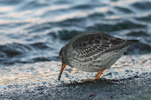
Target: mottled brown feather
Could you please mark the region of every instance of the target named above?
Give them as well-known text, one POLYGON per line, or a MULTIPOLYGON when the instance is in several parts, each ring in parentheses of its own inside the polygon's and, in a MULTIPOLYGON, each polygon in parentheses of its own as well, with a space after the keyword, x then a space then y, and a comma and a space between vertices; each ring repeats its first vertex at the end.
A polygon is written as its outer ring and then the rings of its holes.
POLYGON ((122 39, 121 39, 111 36, 110 35, 103 32, 95 31, 91 32, 84 33, 80 35, 76 36, 72 39, 70 43, 72 43, 72 48, 73 52, 74 52, 80 55, 81 54, 83 56, 90 56, 94 54, 95 53, 100 52, 98 53, 103 53, 105 52, 114 50, 115 48, 119 48, 123 47, 127 45, 127 41, 122 39))

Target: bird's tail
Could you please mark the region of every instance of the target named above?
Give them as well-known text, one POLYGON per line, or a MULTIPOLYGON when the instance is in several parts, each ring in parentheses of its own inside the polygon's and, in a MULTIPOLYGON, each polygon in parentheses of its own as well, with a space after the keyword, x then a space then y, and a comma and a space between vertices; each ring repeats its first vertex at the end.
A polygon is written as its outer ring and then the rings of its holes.
POLYGON ((134 43, 136 43, 140 41, 141 40, 127 40, 127 44, 130 45, 134 43))

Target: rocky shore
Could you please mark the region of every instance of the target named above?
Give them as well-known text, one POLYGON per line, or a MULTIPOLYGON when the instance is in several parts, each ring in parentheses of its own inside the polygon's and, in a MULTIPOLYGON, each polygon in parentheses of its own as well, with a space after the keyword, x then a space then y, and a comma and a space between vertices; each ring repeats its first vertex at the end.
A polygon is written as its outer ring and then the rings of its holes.
POLYGON ((57 81, 59 71, 60 69, 61 63, 56 61, 45 62, 41 62, 29 64, 21 64, 10 66, 5 66, 0 68, 0 100, 5 100, 9 99, 18 100, 111 100, 151 100, 151 55, 150 54, 146 55, 140 55, 124 56, 119 59, 111 68, 105 71, 100 78, 100 81, 91 82, 83 81, 83 79, 94 78, 95 73, 82 72, 67 66, 62 75, 61 81, 57 81))

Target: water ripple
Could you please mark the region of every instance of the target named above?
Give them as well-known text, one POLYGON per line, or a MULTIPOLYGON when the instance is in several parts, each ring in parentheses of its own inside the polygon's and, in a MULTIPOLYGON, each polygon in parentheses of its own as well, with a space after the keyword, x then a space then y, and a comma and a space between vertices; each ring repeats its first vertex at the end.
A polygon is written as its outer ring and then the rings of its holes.
POLYGON ((0 46, 0 61, 1 65, 5 64, 28 63, 43 61, 58 60, 58 53, 61 47, 66 43, 73 37, 78 34, 82 32, 93 31, 95 30, 108 32, 109 34, 126 39, 141 39, 140 43, 134 45, 129 48, 127 54, 139 54, 150 53, 151 49, 151 23, 150 25, 151 19, 151 11, 150 13, 151 6, 151 2, 147 0, 142 1, 138 0, 96 0, 98 1, 90 0, 86 0, 82 1, 80 0, 76 1, 62 0, 61 1, 57 0, 23 0, 25 1, 17 0, 0 0, 0 41, 1 39, 0 46))

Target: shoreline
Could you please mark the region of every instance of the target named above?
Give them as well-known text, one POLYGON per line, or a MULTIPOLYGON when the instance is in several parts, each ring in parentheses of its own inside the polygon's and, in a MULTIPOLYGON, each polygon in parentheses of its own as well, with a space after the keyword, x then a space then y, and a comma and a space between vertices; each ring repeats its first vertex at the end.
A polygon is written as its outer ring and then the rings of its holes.
POLYGON ((110 99, 115 100, 122 98, 124 99, 122 100, 128 100, 130 99, 137 100, 141 98, 148 98, 145 100, 147 100, 151 99, 149 92, 151 92, 151 54, 147 54, 149 55, 133 55, 123 56, 109 69, 104 72, 100 78, 100 81, 94 82, 88 82, 82 81, 82 79, 93 78, 96 73, 83 72, 75 69, 74 68, 66 67, 65 70, 62 75, 61 81, 58 81, 57 79, 60 68, 61 63, 59 62, 54 61, 46 62, 39 62, 31 64, 17 65, 6 67, 8 66, 2 67, 0 69, 0 99, 34 99, 39 100, 43 98, 44 100, 55 99, 59 100, 63 98, 67 100, 74 99, 94 99, 99 100, 101 99, 106 100, 110 99))

